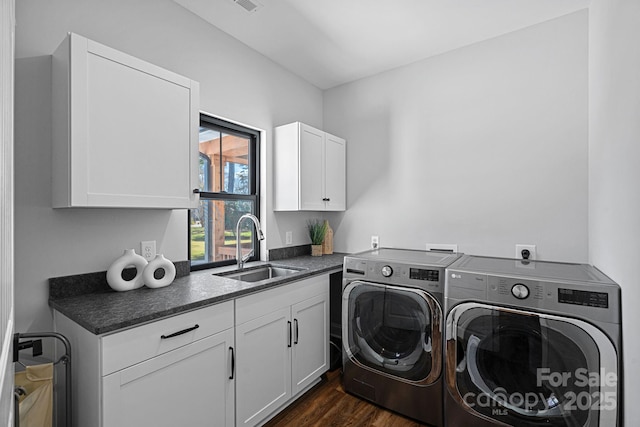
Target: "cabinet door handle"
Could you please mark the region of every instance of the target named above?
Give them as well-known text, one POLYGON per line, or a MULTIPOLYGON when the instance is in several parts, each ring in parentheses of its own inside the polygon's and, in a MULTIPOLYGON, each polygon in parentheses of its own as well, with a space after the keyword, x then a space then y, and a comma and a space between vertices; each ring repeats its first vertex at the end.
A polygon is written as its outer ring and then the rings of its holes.
POLYGON ((195 330, 199 328, 199 326, 200 325, 196 324, 192 327, 182 330, 169 335, 161 335, 161 339, 167 339, 175 337, 189 332, 195 330))
POLYGON ((294 344, 298 345, 298 320, 294 318, 295 332, 294 344))
POLYGON ((196 188, 194 190, 193 188, 193 192, 194 194, 198 194, 200 193, 200 189, 196 188))
POLYGON ((231 358, 230 357, 231 362, 231 366, 229 379, 234 379, 235 365, 235 360, 234 349, 233 347, 229 347, 230 354, 231 358))
POLYGON ((287 321, 288 325, 288 343, 287 347, 291 347, 292 345, 292 326, 291 321, 287 321))

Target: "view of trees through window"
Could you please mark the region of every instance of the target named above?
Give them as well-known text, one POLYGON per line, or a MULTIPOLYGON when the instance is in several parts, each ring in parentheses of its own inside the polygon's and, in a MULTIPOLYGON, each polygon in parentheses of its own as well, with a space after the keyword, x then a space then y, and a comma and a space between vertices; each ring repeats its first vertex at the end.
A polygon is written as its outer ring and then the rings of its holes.
POLYGON ((200 201, 198 208, 190 211, 190 250, 192 267, 235 262, 236 241, 239 237, 242 247, 242 253, 246 254, 253 250, 257 258, 258 248, 254 236, 255 230, 249 226, 250 222, 243 223, 240 236, 236 236, 236 225, 239 218, 246 213, 257 215, 258 188, 256 180, 258 132, 202 115, 199 139, 199 179, 200 201))

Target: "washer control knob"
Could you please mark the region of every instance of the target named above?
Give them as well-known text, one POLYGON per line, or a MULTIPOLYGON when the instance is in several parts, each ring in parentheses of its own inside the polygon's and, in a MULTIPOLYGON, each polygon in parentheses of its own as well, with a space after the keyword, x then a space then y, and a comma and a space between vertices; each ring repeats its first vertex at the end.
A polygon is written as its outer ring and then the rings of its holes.
POLYGON ((511 288, 511 292, 513 296, 519 299, 525 299, 529 296, 530 292, 527 286, 523 284, 519 283, 517 283, 511 288))
POLYGON ((390 277, 393 273, 393 269, 389 266, 387 265, 382 267, 381 272, 384 277, 390 277))

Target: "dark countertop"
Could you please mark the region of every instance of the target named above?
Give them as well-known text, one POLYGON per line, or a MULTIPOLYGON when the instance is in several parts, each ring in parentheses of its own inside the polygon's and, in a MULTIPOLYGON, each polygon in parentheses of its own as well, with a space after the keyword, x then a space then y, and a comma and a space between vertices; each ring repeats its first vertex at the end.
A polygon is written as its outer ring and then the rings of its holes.
MULTIPOLYGON (((81 295, 67 296, 62 293, 50 293, 49 306, 61 313, 96 335, 112 332, 198 308, 218 303, 315 275, 341 270, 345 254, 335 253, 319 257, 303 256, 275 261, 246 263, 245 267, 252 267, 267 263, 276 266, 287 266, 306 269, 291 275, 251 283, 220 277, 213 274, 235 269, 233 266, 196 271, 182 277, 177 277, 171 285, 161 288, 153 289, 145 287, 125 292, 116 292, 109 288, 104 277, 106 288, 81 295)), ((68 283, 70 278, 59 278, 54 280, 64 279, 68 283)))

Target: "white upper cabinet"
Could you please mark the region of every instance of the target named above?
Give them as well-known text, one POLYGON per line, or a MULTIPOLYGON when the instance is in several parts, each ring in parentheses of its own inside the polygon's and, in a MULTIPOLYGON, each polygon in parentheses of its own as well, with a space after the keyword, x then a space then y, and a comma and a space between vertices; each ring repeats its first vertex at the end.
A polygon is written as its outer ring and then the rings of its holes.
POLYGON ((275 211, 342 211, 346 209, 346 141, 340 138, 299 122, 295 122, 275 128, 274 171, 275 190, 274 207, 275 211))
POLYGON ((52 66, 53 94, 53 207, 68 207, 164 208, 171 209, 190 208, 198 202, 198 195, 192 192, 197 187, 198 170, 199 84, 194 81, 78 35, 71 32, 54 53, 52 66))
POLYGON ((343 139, 325 132, 325 151, 324 155, 325 163, 325 191, 326 199, 325 210, 332 211, 342 211, 346 210, 346 141, 343 139))

